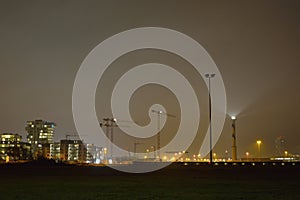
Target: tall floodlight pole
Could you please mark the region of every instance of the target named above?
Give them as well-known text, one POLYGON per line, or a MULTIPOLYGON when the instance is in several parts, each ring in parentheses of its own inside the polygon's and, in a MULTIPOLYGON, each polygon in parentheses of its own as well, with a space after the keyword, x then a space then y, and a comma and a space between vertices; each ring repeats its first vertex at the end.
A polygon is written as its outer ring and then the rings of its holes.
POLYGON ((211 106, 211 82, 210 84, 211 78, 215 77, 215 74, 205 74, 205 77, 208 78, 209 88, 208 86, 209 100, 209 124, 210 130, 209 128, 210 132, 210 163, 214 162, 213 161, 212 143, 212 121, 211 106))
POLYGON ((262 141, 261 140, 257 140, 256 142, 258 146, 259 160, 260 162, 261 160, 261 147, 262 141))
POLYGON ((232 121, 232 160, 235 161, 237 160, 237 153, 236 138, 236 116, 233 116, 231 117, 232 121))

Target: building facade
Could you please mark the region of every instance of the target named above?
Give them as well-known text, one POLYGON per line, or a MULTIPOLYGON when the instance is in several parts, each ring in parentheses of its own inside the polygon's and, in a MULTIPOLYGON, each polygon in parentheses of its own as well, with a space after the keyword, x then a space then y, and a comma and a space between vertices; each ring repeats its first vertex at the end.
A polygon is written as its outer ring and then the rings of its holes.
POLYGON ((49 122, 41 120, 37 120, 33 121, 27 121, 26 127, 25 129, 27 132, 27 140, 31 147, 31 153, 33 158, 36 159, 39 157, 46 157, 50 158, 50 144, 53 143, 54 130, 56 125, 52 122, 49 122))
POLYGON ((60 142, 55 142, 51 144, 50 145, 50 158, 56 160, 61 160, 60 153, 60 142))
POLYGON ((8 161, 12 161, 27 160, 31 158, 30 150, 30 146, 28 143, 24 142, 21 141, 22 137, 20 135, 11 133, 4 133, 0 134, 0 160, 8 162, 8 161))
POLYGON ((65 139, 67 140, 62 140, 58 143, 54 143, 50 144, 50 158, 52 159, 59 160, 67 162, 82 163, 100 163, 100 162, 103 158, 102 148, 100 147, 96 147, 95 145, 91 144, 85 144, 80 140, 69 140, 65 139))

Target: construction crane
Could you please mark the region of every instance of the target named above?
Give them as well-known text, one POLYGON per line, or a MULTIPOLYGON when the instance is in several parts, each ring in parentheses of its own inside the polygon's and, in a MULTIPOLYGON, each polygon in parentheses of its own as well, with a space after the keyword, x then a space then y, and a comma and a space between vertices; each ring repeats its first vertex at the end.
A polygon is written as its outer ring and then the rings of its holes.
MULTIPOLYGON (((118 122, 116 121, 121 122, 129 122, 131 121, 122 120, 118 120, 115 118, 103 118, 103 122, 100 123, 100 127, 106 127, 106 135, 109 140, 110 138, 111 143, 110 144, 110 157, 112 160, 113 154, 113 145, 114 137, 113 128, 115 127, 119 127, 119 125, 115 124, 118 122)), ((128 127, 130 126, 126 126, 122 125, 121 127, 128 127)), ((108 147, 108 143, 107 141, 107 145, 108 147)))
MULTIPOLYGON (((100 123, 100 127, 106 127, 106 134, 107 138, 109 138, 111 142, 110 145, 110 157, 112 160, 113 152, 113 127, 118 127, 118 125, 116 123, 116 119, 114 118, 103 118, 104 123, 100 123)), ((108 144, 107 145, 108 147, 108 144)))
POLYGON ((166 116, 175 118, 177 116, 170 114, 169 114, 160 110, 159 111, 157 110, 151 110, 152 112, 157 114, 157 127, 158 131, 157 136, 157 153, 159 160, 160 158, 160 136, 161 132, 160 127, 160 119, 161 115, 165 115, 166 116))

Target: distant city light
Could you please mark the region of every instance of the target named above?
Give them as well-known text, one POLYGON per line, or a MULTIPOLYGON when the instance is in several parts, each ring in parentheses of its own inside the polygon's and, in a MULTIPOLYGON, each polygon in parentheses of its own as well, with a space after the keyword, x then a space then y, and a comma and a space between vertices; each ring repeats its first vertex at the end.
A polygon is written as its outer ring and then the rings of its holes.
POLYGON ((100 159, 96 159, 95 163, 98 164, 100 164, 101 160, 100 159))

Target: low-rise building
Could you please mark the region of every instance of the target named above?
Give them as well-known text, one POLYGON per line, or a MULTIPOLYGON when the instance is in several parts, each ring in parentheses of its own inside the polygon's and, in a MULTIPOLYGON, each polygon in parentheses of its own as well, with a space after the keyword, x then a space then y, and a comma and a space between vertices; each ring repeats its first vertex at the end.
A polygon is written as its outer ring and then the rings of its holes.
POLYGON ((30 151, 30 144, 25 142, 23 142, 21 141, 22 137, 20 135, 12 133, 3 133, 1 134, 0 135, 0 160, 8 162, 9 161, 27 160, 31 158, 30 151))
POLYGON ((54 143, 50 144, 50 158, 52 159, 64 161, 68 162, 89 163, 100 163, 103 158, 102 148, 100 147, 96 147, 95 145, 91 144, 85 144, 80 140, 62 140, 58 143, 54 143))

